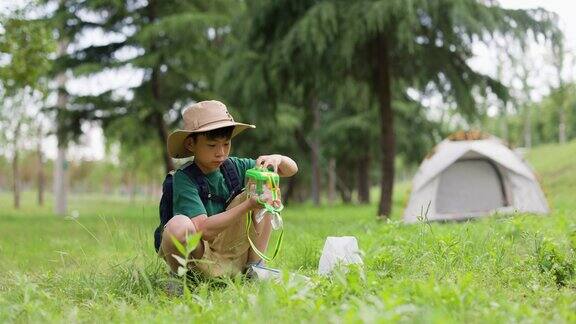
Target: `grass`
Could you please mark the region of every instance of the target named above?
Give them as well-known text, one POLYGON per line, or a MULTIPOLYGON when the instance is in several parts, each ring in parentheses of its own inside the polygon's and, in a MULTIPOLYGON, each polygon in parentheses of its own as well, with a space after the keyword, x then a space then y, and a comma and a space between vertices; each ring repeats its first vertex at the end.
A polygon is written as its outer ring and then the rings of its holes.
MULTIPOLYGON (((306 205, 288 207, 284 213, 286 234, 282 254, 271 266, 310 276, 312 285, 286 277, 282 283, 247 282, 237 278, 215 281, 204 281, 192 286, 192 294, 175 297, 166 294, 165 287, 169 277, 162 262, 156 258, 152 246, 152 232, 157 222, 157 207, 154 202, 140 201, 133 205, 122 200, 103 197, 79 196, 71 199, 70 210, 77 210, 78 218, 60 218, 51 214, 51 207, 27 207, 17 211, 4 207, 0 212, 0 322, 172 322, 176 321, 293 322, 576 322, 576 277, 574 273, 576 241, 575 163, 576 142, 563 146, 545 146, 533 150, 528 158, 539 173, 553 211, 550 217, 527 215, 488 218, 470 222, 403 225, 399 218, 408 193, 407 184, 397 185, 393 220, 383 222, 375 219, 376 205, 317 207, 306 205), (364 267, 326 277, 315 275, 319 258, 326 236, 355 235, 364 254, 364 267)), ((10 195, 1 194, 0 206, 10 206, 10 195)), ((33 206, 33 194, 24 196, 24 206, 33 206)))

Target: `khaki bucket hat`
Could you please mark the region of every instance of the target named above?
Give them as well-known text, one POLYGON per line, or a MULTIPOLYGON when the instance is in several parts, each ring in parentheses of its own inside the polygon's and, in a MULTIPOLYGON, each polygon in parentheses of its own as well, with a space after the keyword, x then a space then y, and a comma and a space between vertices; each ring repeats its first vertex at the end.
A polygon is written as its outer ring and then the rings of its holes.
POLYGON ((192 133, 204 132, 216 129, 230 126, 234 126, 232 137, 249 128, 256 128, 253 125, 235 122, 233 118, 229 113, 226 106, 222 103, 214 100, 199 102, 185 108, 182 113, 184 124, 184 129, 174 131, 169 136, 167 142, 168 152, 171 157, 176 158, 186 158, 193 154, 184 147, 184 140, 192 133))

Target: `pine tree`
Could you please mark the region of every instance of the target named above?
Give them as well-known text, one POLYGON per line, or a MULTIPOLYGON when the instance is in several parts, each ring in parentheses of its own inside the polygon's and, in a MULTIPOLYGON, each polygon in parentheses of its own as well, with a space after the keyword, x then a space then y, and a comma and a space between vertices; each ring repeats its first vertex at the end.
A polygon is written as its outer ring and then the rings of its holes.
POLYGON ((70 70, 76 76, 95 75, 104 71, 126 69, 141 71, 143 78, 139 84, 128 89, 113 89, 95 96, 71 96, 68 108, 59 118, 72 138, 79 136, 81 123, 87 120, 99 120, 105 128, 118 118, 128 118, 140 125, 140 132, 132 135, 147 144, 152 137, 163 148, 161 157, 167 171, 175 167, 167 153, 166 142, 169 130, 180 118, 179 114, 174 114, 190 102, 213 98, 212 88, 215 69, 220 61, 222 45, 229 31, 229 18, 239 6, 239 2, 231 0, 207 1, 186 0, 182 1, 129 1, 101 0, 95 1, 61 0, 57 9, 47 15, 47 19, 54 22, 59 30, 64 30, 72 43, 67 55, 58 60, 59 71, 70 70), (104 44, 92 44, 84 48, 79 47, 79 42, 85 33, 100 31, 108 42, 104 44))
POLYGON ((312 73, 317 71, 318 58, 331 60, 318 62, 330 76, 339 71, 343 75, 350 73, 358 80, 369 84, 378 107, 379 148, 381 159, 381 193, 378 213, 379 217, 387 217, 391 214, 396 149, 394 116, 399 108, 393 106, 394 97, 405 92, 408 87, 422 91, 432 88, 449 102, 455 103, 462 116, 473 120, 476 114, 476 101, 473 94, 485 95, 489 90, 501 98, 506 98, 508 92, 499 82, 472 69, 468 63, 473 54, 472 45, 476 42, 490 43, 494 37, 506 36, 521 42, 525 41, 527 35, 543 35, 549 38, 557 32, 552 15, 544 10, 506 10, 491 1, 469 0, 440 0, 335 1, 291 0, 287 1, 261 1, 251 7, 253 23, 249 32, 254 49, 260 47, 288 58, 284 62, 278 59, 274 63, 287 65, 286 71, 303 66, 310 68, 312 73))

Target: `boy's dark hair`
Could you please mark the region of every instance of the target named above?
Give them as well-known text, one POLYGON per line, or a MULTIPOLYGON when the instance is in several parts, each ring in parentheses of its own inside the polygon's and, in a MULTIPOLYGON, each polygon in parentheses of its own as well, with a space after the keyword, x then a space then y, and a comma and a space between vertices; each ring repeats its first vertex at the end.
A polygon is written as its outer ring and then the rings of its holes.
POLYGON ((197 137, 201 135, 204 135, 207 139, 212 140, 214 140, 224 138, 228 140, 232 137, 233 129, 234 131, 235 126, 229 126, 220 128, 204 132, 192 133, 187 137, 194 139, 192 140, 196 141, 197 137))

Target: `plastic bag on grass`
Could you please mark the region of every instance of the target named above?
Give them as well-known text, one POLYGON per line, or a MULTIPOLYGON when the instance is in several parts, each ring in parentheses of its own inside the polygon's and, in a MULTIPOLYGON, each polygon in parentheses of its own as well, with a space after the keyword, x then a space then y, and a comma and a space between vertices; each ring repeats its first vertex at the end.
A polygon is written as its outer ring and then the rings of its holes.
POLYGON ((363 264, 360 252, 356 238, 352 236, 346 236, 342 237, 327 237, 319 263, 318 274, 325 275, 333 271, 335 267, 340 265, 345 266, 351 264, 363 264))

